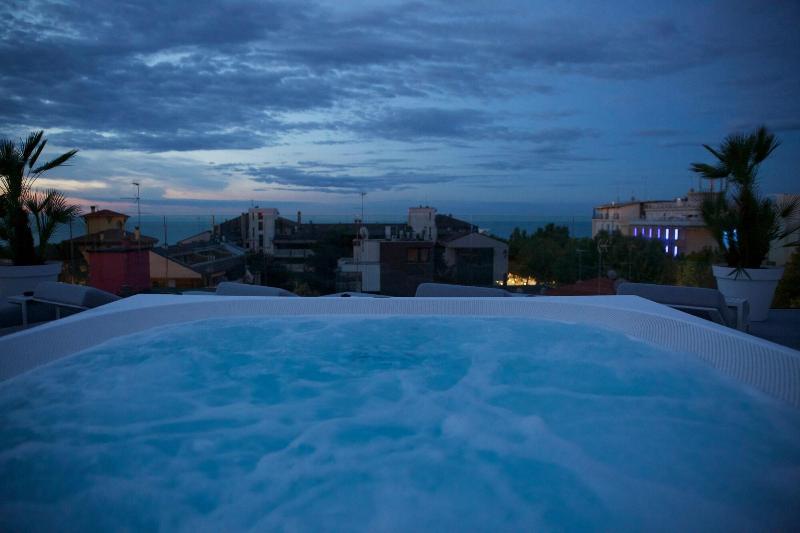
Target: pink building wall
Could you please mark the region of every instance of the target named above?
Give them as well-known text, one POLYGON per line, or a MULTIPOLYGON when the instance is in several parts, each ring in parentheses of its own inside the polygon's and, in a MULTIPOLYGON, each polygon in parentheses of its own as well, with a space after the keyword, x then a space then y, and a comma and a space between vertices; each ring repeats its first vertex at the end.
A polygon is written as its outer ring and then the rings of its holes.
POLYGON ((149 257, 149 250, 128 249, 122 250, 88 251, 89 275, 89 285, 102 290, 116 294, 141 292, 151 288, 149 257))

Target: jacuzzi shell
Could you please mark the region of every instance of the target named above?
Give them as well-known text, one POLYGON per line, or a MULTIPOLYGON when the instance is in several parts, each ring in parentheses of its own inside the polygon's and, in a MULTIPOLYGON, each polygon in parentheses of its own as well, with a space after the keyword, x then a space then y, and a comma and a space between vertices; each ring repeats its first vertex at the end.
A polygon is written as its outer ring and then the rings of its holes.
POLYGON ((800 408, 800 352, 689 315, 635 296, 504 298, 298 298, 276 297, 227 297, 211 295, 138 295, 95 309, 0 338, 0 382, 39 366, 91 347, 113 338, 164 325, 220 317, 248 316, 351 315, 423 315, 525 317, 591 325, 619 331, 631 337, 674 351, 694 354, 720 371, 800 408))

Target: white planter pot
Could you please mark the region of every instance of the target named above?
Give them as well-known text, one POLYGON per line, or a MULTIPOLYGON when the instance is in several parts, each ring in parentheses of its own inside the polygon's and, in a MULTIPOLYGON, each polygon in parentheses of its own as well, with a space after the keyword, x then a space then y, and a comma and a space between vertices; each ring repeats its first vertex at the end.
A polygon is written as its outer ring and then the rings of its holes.
POLYGON ((62 267, 62 262, 49 262, 43 265, 23 266, 0 265, 0 298, 4 299, 5 297, 17 295, 21 294, 27 291, 33 291, 38 284, 44 281, 57 281, 62 267))
POLYGON ((736 273, 734 268, 726 266, 713 266, 713 274, 716 279, 718 288, 725 297, 747 298, 750 308, 750 320, 755 322, 766 320, 773 298, 778 283, 783 276, 784 268, 745 269, 736 273))

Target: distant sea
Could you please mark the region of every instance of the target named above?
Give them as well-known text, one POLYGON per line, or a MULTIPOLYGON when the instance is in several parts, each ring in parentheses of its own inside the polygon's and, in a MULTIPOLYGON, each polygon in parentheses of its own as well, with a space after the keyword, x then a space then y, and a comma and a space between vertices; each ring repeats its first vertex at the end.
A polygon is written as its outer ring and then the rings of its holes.
MULTIPOLYGON (((550 223, 568 227, 572 236, 587 237, 591 235, 591 216, 563 216, 489 215, 462 215, 454 214, 455 217, 468 222, 499 237, 508 238, 516 227, 531 232, 550 223)), ((216 216, 182 215, 170 215, 166 217, 166 225, 164 215, 141 215, 141 234, 157 238, 160 244, 164 243, 173 244, 182 239, 211 229, 212 225, 235 217, 230 215, 216 216)), ((83 235, 86 227, 81 219, 73 222, 71 226, 65 225, 60 227, 51 239, 52 243, 83 235)), ((323 215, 303 214, 303 222, 329 223, 342 222, 352 222, 352 217, 340 215, 323 215)), ((364 217, 367 223, 397 223, 406 220, 404 215, 372 215, 364 217)), ((136 224, 136 217, 132 216, 128 221, 127 229, 132 232, 136 224)))

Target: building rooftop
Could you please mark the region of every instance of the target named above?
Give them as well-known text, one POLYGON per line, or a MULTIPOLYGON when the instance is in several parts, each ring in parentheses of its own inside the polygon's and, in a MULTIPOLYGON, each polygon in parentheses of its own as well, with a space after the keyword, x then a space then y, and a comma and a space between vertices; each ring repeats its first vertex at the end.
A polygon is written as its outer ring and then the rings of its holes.
POLYGON ((104 209, 96 211, 92 211, 81 216, 85 219, 87 218, 102 217, 123 217, 127 220, 129 216, 123 213, 116 212, 108 209, 104 209))
POLYGON ((296 241, 316 241, 329 232, 340 232, 352 235, 355 239, 361 228, 366 228, 370 238, 375 238, 379 239, 385 237, 385 227, 389 227, 392 234, 396 235, 402 231, 409 231, 406 223, 375 223, 363 224, 355 222, 351 223, 324 223, 318 224, 311 221, 300 224, 280 216, 276 229, 275 242, 296 241))
POLYGON ((617 202, 613 202, 599 205, 595 207, 595 209, 618 208, 632 205, 636 205, 644 203, 652 203, 652 201, 638 200, 631 200, 633 201, 617 202))
POLYGON ((438 233, 457 232, 462 232, 467 233, 477 231, 477 226, 449 215, 437 214, 435 218, 438 233))
POLYGON ((101 245, 104 247, 109 247, 115 245, 120 245, 124 243, 133 244, 139 243, 146 246, 152 246, 159 241, 157 238, 144 235, 140 235, 139 241, 134 233, 121 229, 108 229, 102 231, 84 235, 62 241, 62 244, 69 244, 89 246, 96 245, 101 245))
POLYGON ((156 254, 165 257, 197 272, 206 275, 225 270, 235 269, 244 265, 244 258, 245 250, 224 243, 202 242, 191 243, 191 244, 156 247, 151 250, 156 254))

